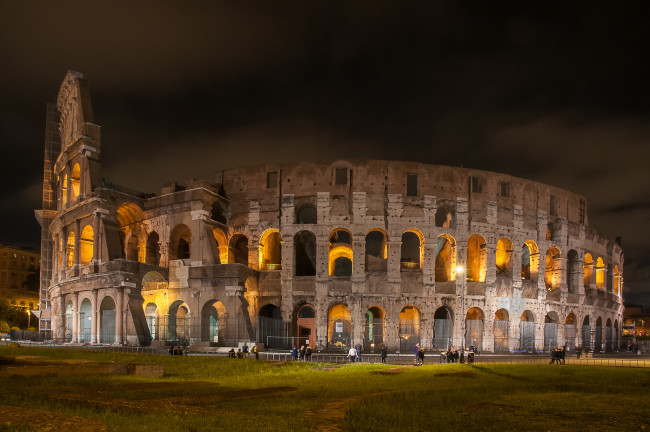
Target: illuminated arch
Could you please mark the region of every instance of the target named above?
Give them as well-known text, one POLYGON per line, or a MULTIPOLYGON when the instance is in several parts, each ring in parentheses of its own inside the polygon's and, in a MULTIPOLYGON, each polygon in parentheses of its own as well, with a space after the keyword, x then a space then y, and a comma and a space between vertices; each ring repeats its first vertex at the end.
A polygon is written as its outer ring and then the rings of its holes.
POLYGON ((365 337, 364 339, 370 343, 372 347, 378 348, 384 343, 385 325, 385 310, 380 306, 375 305, 368 308, 365 315, 365 337))
POLYGON ((80 264, 84 266, 89 264, 92 261, 93 257, 94 231, 91 225, 86 225, 83 229, 80 238, 80 264))
POLYGON ((560 287, 561 281, 561 251, 556 247, 552 246, 547 249, 545 260, 545 284, 548 291, 552 291, 560 287))
POLYGON ((596 262, 596 288, 602 290, 606 289, 605 288, 605 267, 603 259, 599 256, 596 262))
POLYGON ((228 245, 228 241, 226 236, 223 231, 219 228, 213 228, 213 235, 217 244, 218 249, 219 253, 219 262, 223 264, 228 263, 229 250, 228 245))
POLYGON ((353 253, 351 248, 347 246, 337 246, 329 250, 328 269, 328 274, 331 276, 350 276, 352 271, 353 253))
POLYGON ((411 345, 414 345, 419 342, 421 314, 419 309, 413 305, 409 305, 402 309, 399 316, 399 337, 403 340, 411 340, 411 345))
POLYGON ((512 277, 512 263, 513 243, 507 238, 503 237, 498 241, 496 249, 496 267, 497 275, 507 276, 512 277))
POLYGON ((142 291, 158 290, 162 290, 167 289, 168 285, 167 281, 161 274, 156 271, 151 271, 146 273, 143 277, 142 282, 142 291))
POLYGON ((70 178, 70 194, 71 202, 75 202, 77 200, 80 190, 80 166, 77 162, 72 168, 70 178))
POLYGON ((150 302, 145 305, 144 306, 145 321, 146 320, 149 329, 152 340, 157 340, 158 336, 158 307, 154 302, 150 302))
POLYGON ((236 263, 248 266, 249 255, 248 242, 248 238, 243 234, 239 233, 232 236, 229 243, 229 258, 228 263, 232 264, 236 263))
POLYGON ((259 242, 259 268, 263 270, 280 270, 282 261, 282 253, 281 237, 279 231, 276 229, 268 229, 261 235, 259 242))
POLYGON ((522 247, 522 263, 521 276, 523 280, 537 281, 539 269, 539 250, 537 244, 531 240, 527 240, 522 247))
POLYGON ((402 234, 401 241, 401 256, 400 261, 402 269, 421 269, 424 257, 424 236, 418 229, 408 229, 402 234))
POLYGON ((618 265, 614 265, 614 294, 620 296, 621 294, 621 290, 622 280, 620 272, 618 265))
POLYGON ((222 346, 225 344, 226 325, 226 310, 225 306, 222 302, 215 299, 211 299, 204 304, 201 315, 201 341, 208 342, 222 346))
POLYGON ((365 237, 365 271, 380 271, 385 272, 387 268, 388 247, 387 240, 387 234, 384 230, 375 228, 376 229, 369 230, 365 237))
POLYGON ((156 231, 152 231, 147 237, 146 248, 146 252, 145 263, 160 266, 160 253, 159 236, 156 231))
POLYGON ((435 281, 440 282, 455 281, 456 277, 456 241, 451 235, 443 234, 437 238, 436 248, 435 271, 435 281))
POLYGON ((67 197, 68 185, 67 187, 68 180, 68 176, 66 173, 63 177, 63 180, 61 184, 61 206, 62 208, 66 206, 67 202, 67 197))
POLYGON ((487 266, 487 247, 485 239, 480 235, 474 234, 469 237, 467 244, 467 267, 466 272, 468 281, 485 282, 487 266))
POLYGON ((352 333, 353 329, 351 321, 351 314, 349 309, 346 305, 340 304, 336 304, 329 309, 328 316, 328 346, 344 348, 348 346, 352 345, 352 333))
POLYGON ((75 250, 75 233, 71 231, 68 235, 66 246, 66 264, 67 268, 71 268, 74 264, 75 250))
POLYGON ((591 253, 586 253, 585 255, 583 268, 584 274, 584 286, 587 287, 593 284, 594 280, 593 276, 594 266, 594 262, 591 253))

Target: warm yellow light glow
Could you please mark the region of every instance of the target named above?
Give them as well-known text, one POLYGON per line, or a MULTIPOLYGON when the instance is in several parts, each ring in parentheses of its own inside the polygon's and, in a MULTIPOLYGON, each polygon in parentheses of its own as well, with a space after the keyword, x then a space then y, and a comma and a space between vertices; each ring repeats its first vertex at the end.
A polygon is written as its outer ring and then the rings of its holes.
POLYGON ((68 238, 66 246, 66 260, 67 260, 66 264, 67 268, 71 268, 74 264, 74 256, 75 240, 75 236, 74 232, 70 232, 68 236, 68 238))
POLYGON ((70 179, 71 195, 71 201, 75 201, 79 195, 80 189, 80 167, 78 163, 73 166, 70 179))
POLYGON ((93 242, 94 234, 93 229, 91 225, 86 225, 83 230, 80 239, 80 264, 85 266, 89 264, 93 258, 93 242))
POLYGON ((344 245, 340 245, 332 248, 329 252, 328 265, 328 273, 330 276, 334 275, 335 263, 336 259, 342 257, 347 258, 351 261, 353 261, 353 255, 352 248, 344 245))
POLYGON ((457 274, 462 274, 464 271, 464 267, 462 266, 457 266, 456 269, 457 274))

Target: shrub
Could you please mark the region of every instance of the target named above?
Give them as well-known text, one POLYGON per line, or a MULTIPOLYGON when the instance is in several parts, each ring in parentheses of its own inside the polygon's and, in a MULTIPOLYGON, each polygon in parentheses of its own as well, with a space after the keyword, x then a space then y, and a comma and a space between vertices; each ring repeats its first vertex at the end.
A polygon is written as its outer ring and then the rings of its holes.
POLYGON ((0 320, 0 334, 8 334, 10 330, 10 328, 9 324, 5 321, 0 320))

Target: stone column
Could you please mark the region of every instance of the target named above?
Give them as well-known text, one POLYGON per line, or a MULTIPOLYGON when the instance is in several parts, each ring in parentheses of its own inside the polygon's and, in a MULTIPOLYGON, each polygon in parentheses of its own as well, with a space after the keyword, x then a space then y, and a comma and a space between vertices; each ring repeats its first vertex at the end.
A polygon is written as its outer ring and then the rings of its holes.
POLYGON ((79 339, 78 337, 79 333, 79 322, 78 293, 74 293, 72 297, 72 310, 73 308, 72 317, 72 343, 78 343, 79 339))
POLYGON ((95 344, 99 342, 98 336, 100 327, 99 328, 98 312, 99 308, 98 301, 98 290, 92 290, 92 296, 91 305, 92 309, 91 316, 91 344, 95 344))
POLYGON ((120 286, 121 287, 117 287, 116 297, 115 301, 116 305, 115 330, 115 344, 122 345, 124 340, 123 335, 124 303, 124 288, 120 286))

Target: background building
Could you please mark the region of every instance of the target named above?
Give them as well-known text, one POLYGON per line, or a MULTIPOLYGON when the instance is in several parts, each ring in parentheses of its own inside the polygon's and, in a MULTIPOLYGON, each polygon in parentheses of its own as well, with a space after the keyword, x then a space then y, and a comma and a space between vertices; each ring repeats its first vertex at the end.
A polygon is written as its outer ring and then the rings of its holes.
POLYGON ((10 303, 12 307, 20 309, 39 309, 39 290, 40 254, 35 251, 7 245, 0 244, 0 297, 6 298, 10 303))
POLYGON ((88 84, 78 72, 68 72, 59 92, 56 106, 48 109, 43 208, 36 213, 43 227, 42 304, 50 310, 41 323, 56 341, 145 345, 183 342, 198 345, 233 345, 245 341, 257 341, 273 348, 307 344, 319 349, 340 349, 360 341, 369 350, 384 344, 395 350, 410 350, 416 342, 430 350, 473 345, 484 351, 530 351, 563 345, 613 351, 621 345, 623 252, 619 244, 589 227, 585 198, 545 184, 501 174, 455 167, 391 161, 339 161, 329 164, 267 165, 222 171, 211 181, 190 180, 184 184, 168 183, 159 194, 143 194, 103 181, 100 172, 100 129, 93 121, 88 84))

